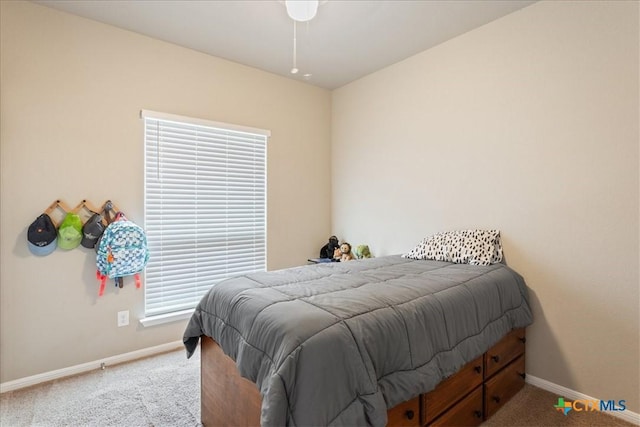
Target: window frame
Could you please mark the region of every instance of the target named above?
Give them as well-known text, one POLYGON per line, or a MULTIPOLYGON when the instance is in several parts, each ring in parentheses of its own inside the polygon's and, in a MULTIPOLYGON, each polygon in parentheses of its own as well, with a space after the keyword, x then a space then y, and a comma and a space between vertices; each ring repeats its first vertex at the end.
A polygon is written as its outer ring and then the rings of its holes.
MULTIPOLYGON (((257 200, 263 202, 257 204, 263 207, 263 213, 257 217, 249 215, 248 217, 253 218, 253 222, 257 224, 256 229, 249 227, 254 233, 258 230, 262 230, 264 238, 261 245, 254 242, 253 246, 262 246, 263 261, 255 261, 255 265, 262 264, 261 270, 250 268, 246 271, 239 273, 229 273, 228 277, 238 274, 245 274, 251 272, 266 270, 267 256, 267 148, 268 140, 271 134, 268 130, 261 129, 213 121, 145 110, 141 110, 140 117, 142 119, 144 130, 143 142, 144 148, 144 166, 143 170, 144 178, 144 225, 147 230, 147 235, 151 251, 149 263, 152 269, 158 266, 153 263, 154 255, 154 245, 160 242, 153 239, 157 239, 158 225, 150 226, 154 222, 148 218, 151 210, 149 207, 149 194, 151 186, 148 181, 150 173, 154 173, 153 167, 149 167, 148 160, 149 151, 154 149, 148 146, 155 141, 156 145, 157 166, 154 172, 160 176, 160 166, 164 166, 160 159, 160 154, 162 137, 159 132, 154 139, 147 134, 147 129, 148 123, 166 123, 168 127, 176 126, 194 131, 196 136, 187 135, 184 141, 172 142, 167 144, 176 144, 183 143, 186 145, 190 143, 195 143, 197 147, 187 147, 186 150, 193 149, 196 153, 200 144, 205 147, 200 151, 212 151, 207 147, 213 147, 218 150, 225 144, 229 145, 250 138, 255 138, 254 148, 263 143, 262 151, 258 150, 257 162, 253 166, 253 174, 258 169, 263 175, 256 174, 262 178, 260 184, 254 184, 259 189, 262 184, 262 194, 258 190, 259 197, 245 195, 243 200, 257 200), (230 142, 221 143, 220 138, 216 138, 209 146, 207 141, 203 142, 197 135, 199 131, 206 135, 208 131, 213 135, 231 135, 230 142), (255 220, 261 217, 263 222, 255 220), (155 230, 149 234, 149 229, 155 230)), ((161 299, 165 297, 152 296, 152 292, 157 292, 163 286, 156 283, 148 284, 149 280, 157 280, 158 276, 157 272, 148 274, 145 270, 144 281, 144 318, 139 321, 144 326, 152 326, 164 323, 181 320, 188 319, 193 312, 195 307, 201 296, 193 301, 193 307, 172 311, 158 311, 157 304, 157 300, 152 310, 149 309, 149 299, 161 299)), ((216 157, 216 166, 208 166, 209 170, 214 170, 216 174, 225 174, 227 184, 226 189, 233 187, 237 184, 232 175, 234 171, 251 171, 251 161, 245 162, 244 160, 240 163, 247 163, 249 166, 242 165, 237 167, 237 161, 230 160, 234 155, 228 154, 225 171, 219 170, 220 157, 216 157), (232 168, 228 169, 231 164, 232 168)), ((233 229, 233 225, 230 225, 229 221, 225 218, 223 227, 213 228, 218 230, 225 229, 233 229)), ((155 203, 162 204, 164 199, 160 196, 155 198, 151 197, 155 203)), ((202 162, 200 163, 193 163, 196 176, 199 172, 199 168, 195 167, 196 164, 202 166, 202 162)), ((210 203, 218 203, 217 199, 212 202, 209 200, 205 201, 207 207, 210 208, 210 203)), ((199 178, 195 178, 193 184, 196 188, 199 184, 199 178)), ((198 292, 202 292, 203 286, 195 284, 198 292)), ((246 212, 238 215, 238 218, 247 218, 246 212)), ((239 154, 244 157, 250 151, 243 153, 240 149, 239 154)), ((205 178, 204 181, 212 182, 213 178, 205 178)), ((192 201, 195 204, 201 203, 197 199, 192 201)), ((180 215, 178 214, 172 214, 172 219, 180 215)), ((189 287, 188 285, 178 285, 178 292, 180 286, 189 287)), ((210 163, 213 157, 208 157, 210 163)), ((167 158, 161 160, 167 163, 167 158)), ((215 184, 217 189, 221 184, 215 184)), ((161 250, 156 246, 156 251, 161 250)), ((227 199, 227 205, 231 204, 227 199)), ((175 192, 170 194, 175 196, 175 192)), ((194 253, 198 249, 194 249, 194 253)))

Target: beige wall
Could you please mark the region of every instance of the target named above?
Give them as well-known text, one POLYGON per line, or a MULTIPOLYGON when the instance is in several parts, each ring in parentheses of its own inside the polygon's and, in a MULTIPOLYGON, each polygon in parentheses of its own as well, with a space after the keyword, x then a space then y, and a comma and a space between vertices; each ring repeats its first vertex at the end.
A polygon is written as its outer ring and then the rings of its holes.
POLYGON ((536 320, 528 331, 527 373, 600 399, 627 399, 628 409, 639 413, 639 213, 638 2, 540 2, 334 91, 332 111, 333 231, 353 244, 368 243, 376 256, 407 251, 426 235, 451 228, 501 228, 507 262, 527 279, 536 320))
POLYGON ((317 178, 330 172, 330 95, 328 91, 26 2, 1 2, 1 103, 0 326, 0 383, 182 339, 185 322, 142 329, 136 320, 143 315, 143 293, 126 281, 122 291, 109 286, 104 297, 97 298, 98 284, 95 279, 95 254, 83 248, 56 252, 45 258, 32 257, 26 246, 26 228, 57 197, 73 205, 85 198, 98 203, 111 197, 135 222, 143 220, 143 133, 139 110, 147 109, 266 129, 272 132, 268 145, 268 268, 273 269, 304 264, 330 233, 330 184, 317 178), (131 326, 116 328, 116 311, 131 310, 131 326))

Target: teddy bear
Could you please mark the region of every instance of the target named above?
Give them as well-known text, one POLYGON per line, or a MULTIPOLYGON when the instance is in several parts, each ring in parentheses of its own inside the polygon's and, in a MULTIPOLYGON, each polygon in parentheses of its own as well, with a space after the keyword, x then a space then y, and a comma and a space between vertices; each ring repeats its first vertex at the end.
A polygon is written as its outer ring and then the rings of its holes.
POLYGON ((340 246, 340 261, 343 262, 355 259, 355 258, 352 252, 351 246, 349 243, 343 242, 340 246))

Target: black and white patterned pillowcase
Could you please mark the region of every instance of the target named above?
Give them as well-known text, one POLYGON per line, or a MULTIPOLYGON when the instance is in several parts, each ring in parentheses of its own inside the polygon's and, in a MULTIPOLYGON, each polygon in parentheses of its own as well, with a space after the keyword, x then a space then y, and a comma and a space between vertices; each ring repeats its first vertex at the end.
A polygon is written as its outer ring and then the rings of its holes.
POLYGON ((493 247, 487 240, 482 238, 476 230, 463 230, 445 233, 441 238, 444 241, 437 244, 443 248, 444 260, 456 263, 475 265, 490 265, 493 247))
POLYGON ((472 265, 488 265, 502 261, 502 249, 500 239, 500 232, 497 230, 463 230, 459 231, 442 232, 426 238, 419 244, 402 257, 414 259, 428 259, 458 263, 466 263, 472 265))
POLYGON ((425 256, 425 251, 426 245, 428 238, 425 238, 416 246, 407 253, 402 255, 403 258, 407 258, 411 259, 422 260, 426 259, 425 256))
POLYGON ((493 233, 493 244, 494 248, 491 262, 492 264, 502 262, 503 258, 503 253, 500 234, 500 230, 489 230, 488 232, 493 233))
MULTIPOLYGON (((471 256, 467 262, 472 265, 488 265, 502 261, 502 249, 499 240, 499 230, 468 230, 460 233, 463 240, 461 245, 466 248, 470 248, 471 256)), ((464 260, 459 261, 464 263, 464 260)))

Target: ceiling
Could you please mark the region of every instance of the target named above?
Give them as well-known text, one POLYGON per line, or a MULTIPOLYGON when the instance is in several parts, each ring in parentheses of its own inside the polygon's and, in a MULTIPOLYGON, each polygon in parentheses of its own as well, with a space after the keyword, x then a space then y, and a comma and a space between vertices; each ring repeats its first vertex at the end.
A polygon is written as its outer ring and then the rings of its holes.
POLYGON ((357 79, 536 2, 528 0, 351 0, 322 0, 316 17, 308 23, 297 23, 297 67, 301 71, 295 75, 290 73, 293 62, 293 22, 287 15, 283 1, 273 0, 194 1, 150 0, 35 0, 40 4, 98 21, 266 71, 309 83, 327 89, 334 89, 357 79))

